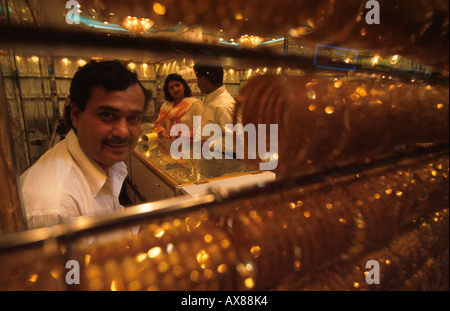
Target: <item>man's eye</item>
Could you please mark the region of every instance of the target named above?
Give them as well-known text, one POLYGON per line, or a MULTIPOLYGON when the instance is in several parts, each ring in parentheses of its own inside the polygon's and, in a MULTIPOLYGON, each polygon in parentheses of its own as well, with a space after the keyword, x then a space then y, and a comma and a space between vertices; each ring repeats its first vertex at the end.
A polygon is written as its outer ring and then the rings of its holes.
POLYGON ((116 116, 112 113, 108 112, 102 112, 97 115, 103 120, 113 120, 115 117, 116 116))
POLYGON ((134 122, 136 123, 141 121, 142 120, 142 116, 136 115, 138 116, 129 116, 128 118, 129 122, 134 122))

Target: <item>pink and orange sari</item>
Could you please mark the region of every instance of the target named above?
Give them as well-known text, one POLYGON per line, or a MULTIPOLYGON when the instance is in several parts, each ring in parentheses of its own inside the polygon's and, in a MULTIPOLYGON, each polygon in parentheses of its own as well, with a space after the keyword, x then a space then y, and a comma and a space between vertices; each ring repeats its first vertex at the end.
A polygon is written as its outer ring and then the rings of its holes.
MULTIPOLYGON (((168 111, 163 111, 161 108, 159 113, 158 118, 155 122, 153 133, 158 133, 164 130, 166 130, 168 133, 174 124, 180 123, 181 119, 191 106, 195 100, 194 98, 184 98, 182 101, 168 111), (169 122, 167 126, 167 121, 169 122)), ((192 138, 193 129, 190 129, 191 136, 192 138)))

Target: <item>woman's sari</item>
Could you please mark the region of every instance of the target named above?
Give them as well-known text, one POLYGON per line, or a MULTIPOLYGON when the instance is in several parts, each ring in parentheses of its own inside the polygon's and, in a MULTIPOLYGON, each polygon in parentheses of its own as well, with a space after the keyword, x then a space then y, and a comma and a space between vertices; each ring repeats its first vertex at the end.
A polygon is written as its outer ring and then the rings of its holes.
MULTIPOLYGON (((189 109, 195 101, 199 101, 197 99, 190 97, 186 97, 180 102, 169 110, 164 112, 161 108, 159 113, 158 118, 155 122, 153 133, 158 133, 164 130, 169 132, 173 125, 178 124, 176 123, 181 123, 180 120, 189 109), (168 125, 166 124, 168 120, 168 125)), ((191 135, 192 138, 192 133, 193 129, 190 129, 191 135)))

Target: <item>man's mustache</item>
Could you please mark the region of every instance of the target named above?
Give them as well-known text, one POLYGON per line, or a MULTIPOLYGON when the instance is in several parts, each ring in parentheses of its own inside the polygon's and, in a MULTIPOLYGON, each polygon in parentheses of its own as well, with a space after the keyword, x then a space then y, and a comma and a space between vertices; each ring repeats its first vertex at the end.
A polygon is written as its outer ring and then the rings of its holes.
POLYGON ((103 140, 103 143, 106 144, 131 144, 131 139, 128 137, 124 139, 117 137, 113 137, 115 138, 107 139, 103 140))

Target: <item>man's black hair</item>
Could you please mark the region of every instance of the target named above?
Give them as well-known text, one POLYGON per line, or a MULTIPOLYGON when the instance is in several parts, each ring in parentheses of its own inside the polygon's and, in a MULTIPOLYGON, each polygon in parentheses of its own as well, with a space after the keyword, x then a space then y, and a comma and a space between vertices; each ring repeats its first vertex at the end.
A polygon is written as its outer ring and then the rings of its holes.
POLYGON ((211 83, 219 86, 223 85, 223 79, 224 73, 223 68, 220 64, 216 64, 197 62, 194 66, 194 71, 197 77, 201 77, 202 76, 207 78, 211 83))

